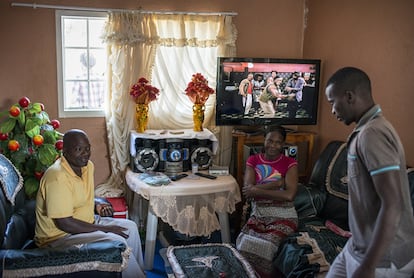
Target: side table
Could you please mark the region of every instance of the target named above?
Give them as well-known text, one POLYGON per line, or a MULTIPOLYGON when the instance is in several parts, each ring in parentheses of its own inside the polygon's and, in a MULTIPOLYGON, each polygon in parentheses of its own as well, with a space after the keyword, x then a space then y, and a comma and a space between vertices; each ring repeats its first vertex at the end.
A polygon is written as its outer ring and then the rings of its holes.
POLYGON ((216 230, 221 230, 222 242, 230 243, 230 234, 228 214, 234 212, 236 207, 236 203, 241 201, 239 186, 234 177, 230 175, 224 176, 218 176, 217 179, 212 180, 200 177, 196 180, 188 177, 162 186, 152 186, 147 184, 139 179, 140 173, 136 173, 128 169, 125 177, 129 188, 136 194, 149 201, 145 246, 146 246, 144 262, 145 269, 152 269, 153 265, 157 232, 158 218, 169 224, 175 230, 181 233, 191 236, 207 236, 216 230))

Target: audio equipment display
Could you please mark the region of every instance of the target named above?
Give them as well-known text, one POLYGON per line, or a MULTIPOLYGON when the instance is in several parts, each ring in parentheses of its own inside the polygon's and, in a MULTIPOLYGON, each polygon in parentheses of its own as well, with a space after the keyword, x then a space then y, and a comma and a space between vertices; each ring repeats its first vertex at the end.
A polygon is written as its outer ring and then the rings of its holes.
POLYGON ((148 139, 136 138, 135 143, 136 152, 136 156, 133 158, 133 162, 136 168, 139 172, 151 171, 155 171, 159 164, 159 157, 157 149, 158 147, 158 142, 154 140, 148 139))
POLYGON ((199 142, 194 142, 191 153, 191 164, 193 163, 197 163, 198 165, 199 170, 203 170, 208 169, 208 168, 212 163, 213 156, 212 147, 212 142, 209 140, 205 139, 201 139, 197 141, 199 142))
POLYGON ((159 154, 161 163, 157 170, 160 171, 165 171, 167 175, 172 175, 181 172, 189 170, 189 155, 190 149, 189 143, 183 139, 173 138, 168 139, 163 139, 159 140, 159 154))
POLYGON ((294 145, 286 145, 283 147, 283 151, 286 156, 294 158, 297 160, 298 146, 294 145))
POLYGON ((181 172, 185 172, 191 169, 191 163, 198 163, 200 171, 206 169, 212 164, 215 152, 218 146, 217 138, 209 131, 197 132, 197 134, 192 131, 187 130, 179 133, 173 132, 158 131, 159 133, 141 133, 131 132, 131 167, 135 172, 140 172, 159 171, 171 176, 181 172))

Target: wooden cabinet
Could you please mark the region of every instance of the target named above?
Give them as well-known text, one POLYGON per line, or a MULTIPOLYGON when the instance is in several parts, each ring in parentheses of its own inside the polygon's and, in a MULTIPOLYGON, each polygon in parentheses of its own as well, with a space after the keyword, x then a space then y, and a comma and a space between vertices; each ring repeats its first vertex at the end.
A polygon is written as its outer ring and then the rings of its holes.
MULTIPOLYGON (((306 132, 287 132, 286 143, 294 145, 298 145, 299 179, 300 181, 307 180, 311 174, 312 164, 312 158, 314 143, 314 133, 306 132)), ((244 163, 244 145, 264 144, 264 133, 248 133, 237 130, 233 130, 233 173, 240 187, 242 187, 245 166, 244 163)))

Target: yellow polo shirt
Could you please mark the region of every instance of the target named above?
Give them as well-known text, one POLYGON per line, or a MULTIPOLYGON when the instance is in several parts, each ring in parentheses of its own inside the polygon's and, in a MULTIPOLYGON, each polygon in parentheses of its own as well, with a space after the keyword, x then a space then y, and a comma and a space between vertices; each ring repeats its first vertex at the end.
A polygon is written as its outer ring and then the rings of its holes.
POLYGON ((82 168, 82 177, 77 176, 72 169, 65 158, 61 157, 52 165, 47 170, 41 180, 36 200, 36 216, 35 239, 36 244, 41 247, 52 241, 53 241, 68 234, 57 228, 53 220, 55 218, 60 218, 71 217, 90 223, 94 223, 94 165, 90 160, 87 166, 82 168))

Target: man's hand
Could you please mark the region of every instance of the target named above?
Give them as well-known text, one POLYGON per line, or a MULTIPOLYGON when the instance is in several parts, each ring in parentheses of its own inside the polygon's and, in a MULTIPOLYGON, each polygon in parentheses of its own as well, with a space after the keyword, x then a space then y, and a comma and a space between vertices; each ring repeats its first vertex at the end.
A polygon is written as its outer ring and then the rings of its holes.
POLYGON ((94 198, 95 204, 95 213, 103 217, 112 217, 114 211, 112 206, 110 202, 107 201, 107 199, 100 197, 96 197, 94 198))
POLYGON ((128 229, 118 226, 112 225, 108 225, 110 226, 103 226, 104 228, 105 229, 101 229, 105 232, 109 232, 120 235, 121 236, 127 239, 130 236, 127 234, 123 232, 128 229))
POLYGON ((96 211, 98 215, 105 217, 112 217, 113 215, 113 207, 109 204, 97 204, 96 207, 96 211))

